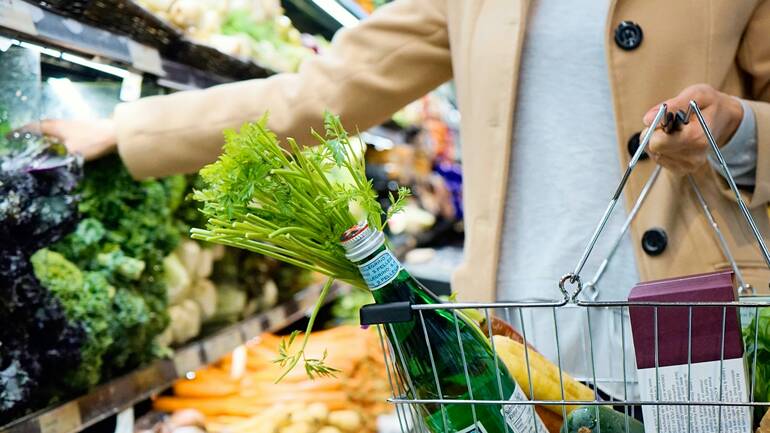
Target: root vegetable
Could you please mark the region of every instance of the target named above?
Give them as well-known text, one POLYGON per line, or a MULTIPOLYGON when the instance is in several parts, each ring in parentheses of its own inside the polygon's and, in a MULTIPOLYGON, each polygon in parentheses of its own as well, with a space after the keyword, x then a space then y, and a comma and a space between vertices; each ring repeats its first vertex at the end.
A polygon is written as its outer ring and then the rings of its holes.
POLYGON ((329 424, 342 430, 348 432, 357 432, 362 426, 362 419, 359 413, 353 410, 337 410, 329 413, 328 420, 329 424))
POLYGON ((299 423, 294 423, 280 429, 278 433, 314 433, 314 428, 312 424, 305 422, 297 422, 299 423))
POLYGON ((191 409, 185 409, 173 413, 169 421, 173 428, 184 426, 192 426, 203 427, 205 422, 205 416, 197 410, 191 409))

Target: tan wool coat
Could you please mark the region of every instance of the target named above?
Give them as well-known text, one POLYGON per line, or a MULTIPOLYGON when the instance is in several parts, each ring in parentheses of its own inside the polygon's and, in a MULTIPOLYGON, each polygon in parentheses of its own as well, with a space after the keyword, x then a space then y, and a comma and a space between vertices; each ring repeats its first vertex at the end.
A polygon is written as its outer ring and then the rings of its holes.
MULTIPOLYGON (((307 143, 309 127, 318 128, 325 108, 340 114, 344 123, 364 129, 385 120, 399 108, 453 77, 462 118, 466 260, 453 276, 453 286, 463 300, 494 300, 508 168, 520 56, 526 25, 529 0, 395 0, 352 29, 339 32, 329 53, 304 63, 299 72, 167 96, 151 97, 116 108, 119 154, 137 178, 193 171, 216 159, 222 143, 221 131, 259 118, 267 110, 270 114, 269 126, 280 136, 292 136, 307 143)), ((770 233, 766 205, 770 198, 770 0, 613 0, 606 21, 606 51, 617 129, 618 163, 625 167, 628 161, 627 140, 642 128, 642 115, 652 106, 674 96, 690 84, 704 83, 749 101, 757 119, 758 159, 755 191, 744 194, 763 233, 770 233), (624 51, 614 42, 614 31, 621 21, 634 21, 643 29, 643 41, 635 50, 624 51)), ((640 275, 643 280, 711 271, 728 265, 693 194, 684 179, 664 171, 631 228, 640 275), (666 230, 669 244, 663 253, 652 258, 639 248, 642 233, 655 226, 666 230)), ((735 203, 730 199, 725 181, 708 166, 695 176, 749 283, 766 289, 770 276, 735 203)), ((655 163, 646 159, 637 167, 626 190, 626 207, 637 196, 655 163)), ((599 170, 603 167, 575 167, 575 170, 599 170)), ((564 206, 569 206, 570 197, 564 197, 564 206)))

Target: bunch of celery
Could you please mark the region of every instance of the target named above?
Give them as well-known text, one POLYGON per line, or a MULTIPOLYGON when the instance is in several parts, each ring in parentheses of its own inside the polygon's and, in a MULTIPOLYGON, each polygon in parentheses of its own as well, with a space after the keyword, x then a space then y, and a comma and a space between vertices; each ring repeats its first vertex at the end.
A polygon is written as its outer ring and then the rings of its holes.
POLYGON ((325 285, 309 323, 302 348, 295 354, 288 354, 288 346, 282 347, 281 363, 291 369, 303 358, 309 375, 333 374, 333 370, 323 366, 323 359, 304 359, 303 349, 317 313, 335 278, 363 289, 366 285, 355 265, 347 260, 339 242, 341 234, 365 217, 370 226, 381 230, 389 216, 401 209, 409 191, 401 188, 386 214, 378 202, 370 181, 366 178, 362 144, 347 133, 336 116, 326 113, 324 120, 325 132, 323 136, 312 130, 319 146, 301 148, 293 139, 287 139, 290 151, 281 146, 276 136, 265 127, 266 117, 256 123, 244 125, 239 133, 225 132, 226 142, 223 153, 217 161, 201 170, 200 175, 206 187, 196 191, 194 197, 203 203, 202 211, 208 219, 207 229, 191 229, 192 238, 250 250, 330 277, 325 285))

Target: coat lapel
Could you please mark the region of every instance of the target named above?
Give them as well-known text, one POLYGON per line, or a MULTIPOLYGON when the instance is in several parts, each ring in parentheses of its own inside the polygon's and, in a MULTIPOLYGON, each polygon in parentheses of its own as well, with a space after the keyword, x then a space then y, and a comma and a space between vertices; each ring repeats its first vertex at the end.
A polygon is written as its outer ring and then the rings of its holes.
POLYGON ((464 116, 481 116, 463 123, 472 129, 463 131, 463 138, 486 137, 482 142, 470 142, 468 138, 463 140, 463 160, 464 170, 469 173, 487 173, 483 176, 475 175, 465 177, 465 190, 474 194, 465 194, 466 224, 472 226, 465 232, 475 234, 466 239, 466 251, 483 251, 488 253, 484 261, 473 260, 475 268, 470 272, 461 272, 460 275, 472 275, 473 281, 454 281, 454 286, 462 299, 491 300, 496 298, 495 288, 499 256, 503 211, 507 194, 507 180, 511 148, 511 138, 521 51, 525 33, 525 26, 529 0, 495 0, 482 2, 480 8, 467 58, 470 65, 468 78, 472 84, 471 89, 465 96, 464 116))

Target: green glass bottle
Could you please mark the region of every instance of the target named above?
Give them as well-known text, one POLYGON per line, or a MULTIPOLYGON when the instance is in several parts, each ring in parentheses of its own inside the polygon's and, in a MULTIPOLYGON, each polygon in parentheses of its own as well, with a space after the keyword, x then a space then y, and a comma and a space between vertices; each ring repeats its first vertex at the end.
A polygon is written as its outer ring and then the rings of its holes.
MULTIPOLYGON (((412 321, 386 324, 385 333, 396 354, 395 363, 409 398, 428 400, 446 399, 453 400, 527 400, 501 361, 497 360, 488 339, 477 326, 458 311, 430 309, 415 313, 412 321)), ((409 274, 386 246, 384 234, 362 223, 347 230, 342 239, 347 258, 358 266, 377 303, 408 301, 412 304, 433 304, 441 302, 438 298, 409 274)), ((456 403, 452 404, 419 404, 420 415, 432 433, 548 433, 531 405, 506 405, 456 403)))

